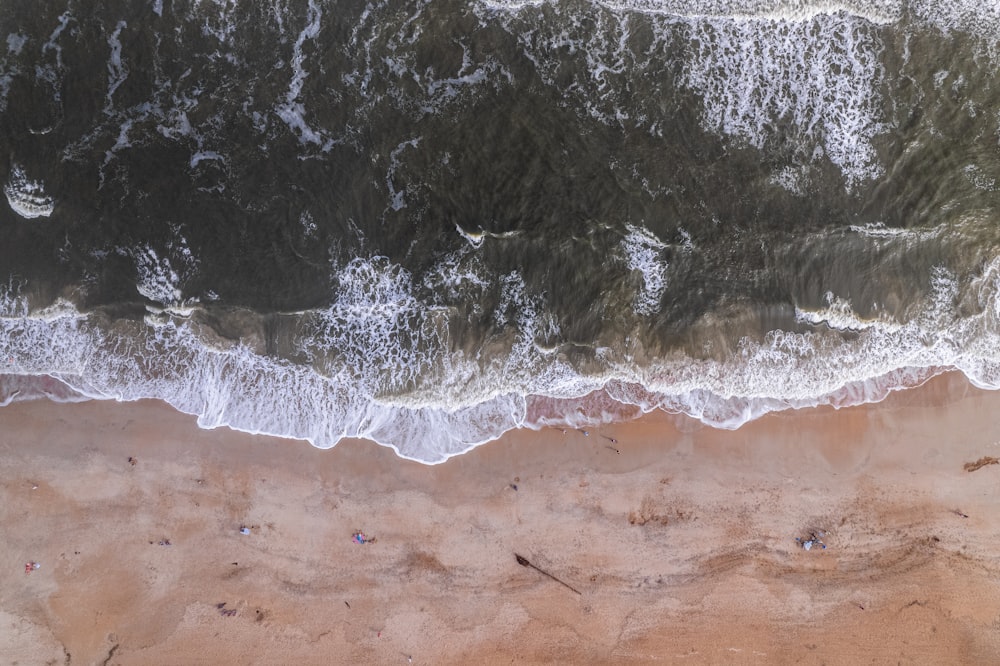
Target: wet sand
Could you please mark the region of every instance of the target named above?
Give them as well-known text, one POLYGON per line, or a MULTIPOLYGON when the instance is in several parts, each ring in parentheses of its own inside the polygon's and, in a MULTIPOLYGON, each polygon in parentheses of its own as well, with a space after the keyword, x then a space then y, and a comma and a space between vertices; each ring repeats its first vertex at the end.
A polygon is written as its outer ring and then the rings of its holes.
POLYGON ((20 403, 0 410, 0 664, 281 664, 654 663, 715 664, 991 663, 1000 655, 1000 464, 965 472, 963 464, 1000 453, 1000 394, 977 390, 955 373, 873 405, 839 410, 819 409, 771 415, 733 432, 712 430, 688 419, 660 414, 591 432, 522 431, 431 468, 407 461, 369 442, 347 441, 326 452, 299 442, 196 427, 193 419, 158 403, 20 403), (805 550, 795 541, 816 532, 828 547, 805 550), (580 593, 516 562, 515 552, 580 593), (376 541, 360 546, 350 537, 358 529, 376 541), (29 560, 42 566, 26 575, 29 560))

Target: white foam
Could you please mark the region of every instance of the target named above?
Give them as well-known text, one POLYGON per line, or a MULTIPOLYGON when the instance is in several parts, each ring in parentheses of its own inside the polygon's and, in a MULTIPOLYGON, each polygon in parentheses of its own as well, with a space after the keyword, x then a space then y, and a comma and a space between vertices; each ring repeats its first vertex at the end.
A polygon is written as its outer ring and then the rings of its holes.
POLYGON ((133 118, 125 118, 119 127, 119 132, 115 144, 105 151, 104 159, 99 169, 98 190, 104 186, 105 170, 110 163, 115 159, 116 153, 131 146, 129 135, 134 123, 133 118))
POLYGON ((201 161, 219 161, 225 163, 226 159, 221 154, 216 151, 204 150, 200 150, 191 155, 189 166, 192 168, 196 167, 201 161))
POLYGON ((42 182, 29 179, 22 168, 18 165, 13 165, 9 179, 3 190, 11 209, 23 218, 30 219, 50 216, 55 209, 55 202, 53 198, 47 195, 42 182))
POLYGON ((963 167, 963 172, 967 180, 976 188, 985 191, 997 191, 996 178, 985 173, 982 168, 975 164, 970 164, 963 167))
POLYGON ((170 257, 160 255, 150 246, 129 250, 121 249, 119 253, 133 258, 136 266, 136 288, 139 294, 157 305, 153 307, 146 306, 152 312, 168 311, 177 314, 189 314, 193 302, 185 302, 182 298, 181 284, 192 276, 197 267, 198 262, 191 252, 186 241, 179 233, 179 229, 174 229, 174 238, 167 247, 170 257))
POLYGON ((797 196, 805 196, 809 187, 809 166, 787 166, 778 171, 771 176, 768 181, 769 183, 783 188, 797 196))
POLYGON ((108 38, 108 44, 110 48, 110 53, 107 67, 108 71, 108 87, 106 95, 107 104, 107 108, 111 108, 113 104, 112 98, 115 92, 128 77, 129 71, 121 58, 122 46, 120 39, 120 35, 123 29, 127 27, 126 21, 119 21, 114 31, 108 38))
MULTIPOLYGON (((433 288, 441 303, 425 302, 410 273, 382 257, 356 258, 335 269, 336 297, 328 309, 288 315, 298 318, 298 343, 309 364, 296 364, 261 354, 250 345, 213 338, 209 344, 187 321, 170 316, 100 325, 62 301, 43 311, 32 309, 14 285, 0 291, 0 374, 54 376, 85 397, 125 400, 158 398, 197 416, 201 427, 227 426, 244 431, 304 439, 323 449, 348 436, 367 437, 395 449, 401 456, 436 464, 516 427, 563 423, 585 425, 626 418, 654 409, 684 413, 716 427, 733 428, 768 412, 823 404, 838 407, 883 399, 890 391, 920 383, 947 368, 959 368, 978 386, 1000 389, 1000 258, 985 262, 979 272, 961 278, 940 267, 931 272, 924 287, 926 297, 901 320, 859 317, 845 300, 830 296, 827 308, 801 314, 801 321, 816 328, 802 333, 775 331, 759 341, 745 339, 728 357, 696 359, 676 354, 650 359, 631 341, 628 347, 595 350, 586 375, 568 365, 558 353, 559 328, 540 295, 530 293, 517 272, 495 277, 481 274, 473 249, 466 249, 446 259, 423 286, 433 288), (453 311, 446 300, 467 289, 498 290, 494 334, 480 349, 464 350, 449 338, 453 311)), ((179 299, 180 271, 150 250, 137 259, 153 277, 145 278, 144 289, 160 300, 179 299)))
POLYGON ((401 164, 400 156, 406 148, 416 148, 420 142, 420 137, 399 143, 391 152, 390 157, 390 164, 386 176, 386 187, 389 194, 389 207, 396 212, 406 207, 405 193, 407 188, 396 190, 394 183, 395 174, 401 164))
POLYGON ((450 99, 456 97, 462 87, 478 84, 484 82, 487 78, 487 73, 485 69, 481 67, 469 73, 463 75, 460 70, 459 76, 429 81, 426 85, 427 94, 432 97, 439 96, 450 99))
POLYGON ((236 18, 241 10, 239 3, 228 0, 200 0, 192 5, 192 10, 198 9, 204 5, 214 5, 217 10, 216 15, 196 19, 201 26, 202 35, 213 37, 222 44, 229 44, 232 40, 236 30, 236 18))
MULTIPOLYGON (((353 372, 369 381, 374 380, 378 373, 369 371, 373 365, 394 368, 394 379, 407 384, 419 372, 420 360, 411 356, 420 354, 418 348, 428 331, 424 327, 426 321, 412 291, 412 279, 409 273, 397 265, 391 264, 383 256, 369 259, 355 258, 336 273, 337 295, 330 307, 318 313, 317 321, 306 332, 300 343, 302 350, 315 357, 325 357, 330 351, 336 356, 329 360, 325 370, 333 375, 343 372, 353 372)), ((367 390, 373 393, 381 389, 368 385, 367 390)))
POLYGON ((366 97, 370 95, 368 89, 374 75, 373 68, 373 47, 377 34, 377 21, 374 17, 377 5, 368 2, 352 30, 347 46, 354 51, 362 51, 364 55, 365 70, 363 74, 358 69, 343 75, 343 81, 349 85, 356 85, 361 95, 366 97), (362 31, 371 24, 370 36, 362 42, 362 31))
POLYGON ((456 222, 455 226, 460 236, 462 236, 473 248, 477 248, 481 247, 487 235, 481 228, 479 232, 471 232, 466 230, 456 222))
POLYGON ((312 128, 305 119, 305 107, 300 98, 308 73, 303 66, 305 56, 303 48, 306 41, 315 39, 319 33, 322 13, 314 0, 308 0, 307 23, 300 33, 293 47, 292 67, 293 73, 284 102, 276 106, 275 112, 299 138, 300 143, 322 145, 326 142, 321 132, 312 128))
POLYGON ((850 225, 850 230, 861 235, 874 238, 883 238, 887 239, 902 238, 915 235, 912 230, 890 227, 886 227, 882 222, 876 222, 863 225, 850 225))
MULTIPOLYGON (((1000 6, 994 3, 974 0, 595 0, 596 4, 618 11, 642 12, 694 19, 711 19, 809 21, 818 17, 841 14, 857 17, 878 25, 886 25, 899 22, 907 11, 919 20, 945 31, 962 30, 983 37, 999 34, 1000 30, 1000 6)), ((518 12, 524 9, 555 3, 551 0, 484 0, 482 4, 494 10, 518 12)))
POLYGON ((310 212, 306 210, 300 214, 300 224, 306 236, 314 238, 318 235, 319 228, 310 212))
POLYGON ((147 248, 134 254, 138 273, 136 287, 138 292, 147 299, 162 304, 172 304, 181 300, 181 291, 178 287, 179 277, 176 271, 172 267, 169 259, 159 257, 152 248, 147 248))
MULTIPOLYGON (((1000 5, 969 0, 841 0, 612 0, 593 3, 612 12, 562 11, 561 4, 497 0, 478 4, 492 17, 498 16, 519 39, 543 79, 574 98, 573 105, 606 124, 642 124, 656 137, 660 123, 654 112, 622 102, 629 89, 623 73, 665 66, 660 52, 681 52, 668 46, 671 29, 662 26, 684 26, 683 81, 703 98, 703 127, 757 148, 791 138, 798 151, 794 161, 801 165, 827 158, 840 169, 850 190, 880 176, 884 170, 874 147, 875 138, 889 129, 883 111, 882 31, 907 19, 947 32, 958 30, 970 33, 993 58, 1000 59, 1000 5), (636 11, 648 15, 654 43, 645 53, 633 53, 627 46, 636 11), (586 74, 565 85, 565 55, 577 54, 586 61, 586 74)), ((795 193, 802 191, 793 173, 786 170, 776 174, 773 182, 795 193)), ((973 116, 977 110, 967 101, 967 111, 973 116)))
POLYGON ((157 125, 157 131, 166 138, 171 139, 193 135, 194 131, 185 110, 188 104, 179 104, 175 98, 173 108, 170 109, 167 115, 170 121, 169 124, 165 122, 157 125))
POLYGON ((17 33, 9 33, 6 39, 8 53, 15 55, 20 54, 24 46, 29 40, 28 36, 17 33))
MULTIPOLYGON (((790 140, 797 148, 796 163, 806 164, 826 157, 842 171, 850 189, 882 173, 872 141, 887 128, 881 112, 881 45, 879 26, 898 15, 898 6, 886 2, 878 12, 875 5, 814 2, 664 2, 599 3, 612 11, 563 11, 559 4, 550 3, 542 13, 517 2, 504 17, 501 4, 490 4, 490 18, 498 17, 519 40, 542 79, 573 99, 571 104, 601 122, 626 128, 642 127, 654 136, 660 135, 663 122, 660 108, 633 97, 632 82, 635 75, 648 72, 653 82, 657 71, 672 67, 671 57, 681 58, 680 82, 702 98, 701 123, 707 131, 728 136, 761 150, 770 143, 790 140), (582 61, 579 73, 568 83, 564 61, 570 55, 582 61), (652 43, 642 50, 634 49, 632 37, 638 24, 644 39, 652 38, 652 43)), ((792 184, 786 174, 781 183, 792 184)))
POLYGON ((818 17, 840 14, 846 14, 862 18, 873 23, 884 24, 895 22, 901 17, 903 8, 902 0, 857 0, 853 1, 835 0, 616 0, 601 0, 599 4, 619 10, 638 11, 665 14, 695 19, 718 19, 796 21, 808 21, 818 17))
POLYGON ((288 5, 287 0, 271 0, 269 15, 278 27, 280 33, 284 34, 284 20, 285 16, 288 12, 288 5))
POLYGON ((503 232, 490 232, 485 230, 480 227, 478 231, 474 232, 467 230, 457 223, 455 225, 457 232, 474 248, 480 248, 488 238, 499 239, 507 239, 519 236, 523 233, 521 230, 514 230, 503 232))
POLYGON ((426 275, 423 282, 424 287, 437 297, 456 302, 467 302, 477 304, 481 301, 484 293, 488 287, 488 282, 482 275, 478 255, 468 250, 464 249, 443 257, 426 275))
POLYGON ((42 47, 43 54, 50 50, 56 52, 56 67, 60 69, 63 67, 62 56, 62 50, 58 43, 59 38, 68 25, 73 16, 68 10, 59 16, 59 23, 50 35, 49 38, 42 47))
POLYGON ((626 228, 629 232, 622 241, 622 249, 626 256, 629 269, 640 272, 642 276, 642 288, 635 298, 634 308, 637 313, 644 315, 651 315, 658 312, 661 298, 667 287, 666 271, 669 265, 662 258, 663 250, 669 247, 646 229, 629 224, 626 228))
POLYGON ((684 61, 684 80, 703 98, 703 123, 707 129, 744 140, 758 149, 780 136, 779 131, 792 132, 801 146, 821 146, 826 156, 841 169, 850 187, 873 178, 882 172, 871 141, 885 128, 879 112, 879 84, 883 76, 880 58, 882 46, 870 23, 847 14, 821 15, 807 21, 707 19, 690 21, 691 56, 684 61))
POLYGON ((945 32, 963 31, 986 40, 991 49, 996 49, 995 41, 1000 35, 1000 5, 994 2, 983 2, 976 0, 913 0, 909 5, 910 10, 916 18, 945 32))
POLYGON ((384 98, 415 120, 441 112, 449 106, 459 104, 473 96, 483 86, 492 86, 499 91, 501 82, 512 83, 514 77, 499 60, 471 46, 466 36, 458 34, 441 48, 462 48, 462 61, 455 71, 442 69, 438 64, 417 65, 418 40, 422 38, 424 26, 437 19, 423 17, 424 11, 430 4, 425 0, 405 6, 406 15, 399 15, 401 10, 386 2, 369 2, 352 28, 346 48, 355 56, 356 68, 342 75, 342 82, 356 89, 369 105, 373 105, 384 98))
MULTIPOLYGON (((954 31, 963 31, 983 40, 989 49, 995 49, 993 42, 1000 34, 1000 5, 994 2, 982 2, 978 0, 593 0, 594 4, 620 12, 638 12, 690 19, 720 19, 752 22, 762 20, 793 22, 811 21, 817 18, 837 15, 855 17, 876 25, 890 25, 898 23, 907 17, 947 33, 954 31)), ((525 9, 557 4, 554 0, 481 0, 482 5, 494 11, 519 12, 525 9)))

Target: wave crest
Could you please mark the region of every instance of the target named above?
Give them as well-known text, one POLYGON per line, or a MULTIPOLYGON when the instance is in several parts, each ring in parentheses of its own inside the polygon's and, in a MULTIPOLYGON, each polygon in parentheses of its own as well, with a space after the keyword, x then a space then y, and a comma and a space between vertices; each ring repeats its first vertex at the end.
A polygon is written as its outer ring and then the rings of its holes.
POLYGON ((800 322, 814 329, 802 332, 774 331, 761 342, 746 340, 725 360, 695 359, 675 354, 638 366, 632 349, 603 349, 586 364, 586 372, 568 363, 558 352, 539 349, 534 338, 544 332, 543 304, 526 298, 516 277, 508 277, 506 289, 519 336, 505 353, 477 359, 449 349, 444 339, 424 340, 407 328, 413 322, 434 322, 427 331, 447 330, 444 311, 428 311, 414 294, 409 275, 382 259, 351 261, 339 274, 340 294, 332 310, 311 321, 325 323, 308 343, 315 352, 341 346, 337 372, 270 356, 239 342, 208 344, 191 322, 180 319, 105 322, 98 314, 84 315, 65 303, 33 312, 13 286, 0 295, 0 347, 9 351, 0 362, 2 375, 55 377, 83 397, 121 400, 160 398, 182 411, 197 415, 199 425, 303 439, 325 449, 345 437, 365 437, 393 448, 401 457, 436 464, 518 427, 581 426, 631 418, 654 409, 687 414, 715 427, 734 428, 771 411, 820 405, 839 407, 881 400, 892 390, 917 385, 946 369, 958 368, 977 386, 1000 389, 1000 261, 994 260, 960 291, 957 279, 943 269, 935 269, 926 305, 905 322, 858 318, 846 300, 831 295, 827 310, 800 311, 800 322), (979 311, 972 316, 958 317, 958 303, 979 302, 979 311), (431 368, 426 375, 399 373, 416 360, 415 369, 431 368), (391 376, 393 391, 378 395, 391 376))

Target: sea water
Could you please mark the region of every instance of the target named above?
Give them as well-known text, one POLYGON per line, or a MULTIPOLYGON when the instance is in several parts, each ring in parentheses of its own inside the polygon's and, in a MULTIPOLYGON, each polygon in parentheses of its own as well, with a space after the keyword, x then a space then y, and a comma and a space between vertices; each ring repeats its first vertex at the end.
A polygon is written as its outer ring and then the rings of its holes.
POLYGON ((368 437, 414 460, 435 464, 519 427, 591 427, 662 409, 730 429, 775 410, 870 402, 954 368, 980 387, 1000 387, 1000 83, 1000 9, 991 3, 951 0, 801 0, 441 1, 211 0, 89 3, 70 1, 0 4, 0 176, 7 204, 0 209, 0 403, 43 396, 59 400, 157 398, 198 417, 199 424, 304 439, 325 449, 345 437, 368 437))

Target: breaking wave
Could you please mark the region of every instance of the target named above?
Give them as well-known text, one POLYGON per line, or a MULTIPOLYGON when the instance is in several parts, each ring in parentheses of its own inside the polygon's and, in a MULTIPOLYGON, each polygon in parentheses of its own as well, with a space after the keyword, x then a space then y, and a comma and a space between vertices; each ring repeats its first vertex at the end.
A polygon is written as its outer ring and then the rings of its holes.
POLYGON ((14 165, 8 182, 4 187, 4 192, 12 210, 22 217, 28 219, 51 216, 55 206, 54 200, 45 193, 44 186, 41 182, 28 179, 20 166, 14 165))
POLYGON ((880 400, 893 390, 913 386, 948 368, 962 370, 977 387, 1000 388, 1000 261, 994 261, 960 290, 957 279, 942 268, 933 271, 931 297, 903 323, 887 317, 860 318, 844 299, 829 295, 826 309, 798 312, 797 318, 810 329, 799 333, 773 331, 758 343, 745 338, 730 357, 714 361, 674 355, 639 366, 633 349, 597 348, 586 364, 572 365, 558 349, 547 349, 534 342, 545 334, 543 304, 526 300, 517 276, 504 277, 517 339, 506 356, 486 359, 483 349, 471 354, 450 346, 448 313, 415 299, 410 275, 382 259, 354 260, 340 270, 338 299, 328 310, 296 314, 295 337, 312 362, 297 363, 265 354, 250 341, 227 342, 205 334, 196 321, 177 317, 147 322, 105 322, 96 314, 85 315, 63 302, 33 313, 16 288, 6 289, 0 302, 0 347, 8 351, 0 370, 7 378, 6 401, 19 397, 10 377, 52 377, 68 386, 67 399, 161 400, 198 417, 199 425, 303 439, 323 449, 346 437, 364 437, 393 448, 401 457, 436 464, 519 427, 578 426, 625 419, 656 409, 688 415, 714 427, 734 428, 771 411, 820 405, 845 406, 880 400), (972 301, 981 307, 975 316, 958 316, 957 303, 972 301))

